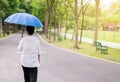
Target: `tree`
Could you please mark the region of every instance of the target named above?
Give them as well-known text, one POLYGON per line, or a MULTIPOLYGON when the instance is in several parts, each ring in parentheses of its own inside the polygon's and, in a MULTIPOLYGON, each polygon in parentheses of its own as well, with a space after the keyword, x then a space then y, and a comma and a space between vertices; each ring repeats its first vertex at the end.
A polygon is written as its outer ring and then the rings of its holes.
POLYGON ((3 17, 5 17, 7 12, 7 8, 9 7, 8 1, 6 0, 0 0, 0 36, 2 36, 2 23, 3 19, 2 21, 3 17))
POLYGON ((56 11, 58 3, 58 0, 52 0, 53 9, 54 21, 54 41, 56 41, 56 34, 57 22, 56 18, 57 14, 56 16, 56 11))
POLYGON ((100 0, 95 0, 96 6, 96 12, 95 25, 95 31, 94 36, 93 45, 95 45, 96 40, 97 42, 98 30, 98 18, 99 6, 100 0))
POLYGON ((74 48, 78 48, 76 49, 80 48, 78 46, 78 18, 79 20, 78 11, 78 2, 79 1, 75 0, 75 7, 74 11, 75 21, 75 41, 74 48))
POLYGON ((45 5, 46 1, 44 0, 34 0, 34 2, 33 0, 31 4, 32 6, 32 14, 39 18, 43 23, 45 22, 43 22, 45 18, 45 14, 46 6, 45 7, 46 3, 45 5))
POLYGON ((18 11, 21 12, 23 12, 32 13, 32 9, 33 9, 32 5, 32 1, 31 0, 29 1, 23 0, 19 0, 19 7, 18 11))
POLYGON ((94 17, 95 17, 95 13, 92 12, 95 12, 95 5, 93 5, 89 4, 88 9, 85 14, 85 16, 94 17))
MULTIPOLYGON (((68 4, 66 3, 66 0, 59 0, 59 3, 57 8, 57 24, 58 24, 58 30, 57 30, 57 34, 58 36, 61 36, 62 25, 63 26, 63 20, 66 21, 66 18, 69 18, 67 17, 65 18, 65 15, 67 16, 66 14, 68 14, 68 11, 67 11, 68 10, 68 4), (65 18, 65 19, 64 18, 65 18)), ((68 20, 67 21, 68 21, 68 20)), ((64 37, 65 37, 65 36, 64 37)))
POLYGON ((66 7, 66 21, 65 30, 65 34, 64 38, 66 41, 66 36, 68 28, 68 11, 66 7))
POLYGON ((46 3, 45 16, 45 32, 46 38, 50 39, 49 40, 50 42, 51 38, 51 31, 52 23, 53 9, 52 0, 47 0, 46 3))
POLYGON ((67 0, 69 4, 73 11, 75 20, 75 30, 74 34, 75 32, 75 37, 74 48, 79 49, 78 44, 78 23, 80 11, 79 13, 78 9, 78 0, 74 0, 74 7, 71 2, 73 1, 67 0))
POLYGON ((19 1, 17 0, 8 0, 9 7, 7 9, 9 13, 7 13, 8 16, 14 13, 16 13, 16 12, 19 7, 19 1))
POLYGON ((54 36, 54 40, 52 41, 56 41, 56 34, 57 22, 56 15, 57 17, 56 12, 57 8, 58 0, 47 0, 46 3, 47 7, 46 5, 45 14, 45 30, 46 38, 48 38, 48 30, 50 29, 49 37, 49 41, 51 38, 51 28, 52 26, 54 26, 54 33, 53 31, 54 36), (50 26, 48 26, 49 24, 50 26), (50 27, 49 29, 48 27, 49 27, 50 27), (54 24, 55 25, 53 25, 53 24, 54 24))
POLYGON ((50 12, 50 2, 49 1, 51 0, 47 0, 46 3, 47 7, 45 13, 45 30, 46 38, 48 38, 48 24, 50 12))
POLYGON ((80 44, 82 41, 82 35, 84 24, 84 19, 85 13, 90 1, 84 3, 83 0, 81 0, 81 7, 82 19, 81 27, 80 40, 80 44))
POLYGON ((110 7, 108 9, 104 10, 103 15, 104 17, 103 24, 110 23, 111 22, 119 24, 120 22, 120 20, 117 19, 120 18, 120 14, 119 16, 120 12, 120 1, 118 0, 116 2, 112 3, 110 7))
POLYGON ((69 13, 69 12, 68 8, 69 10, 68 2, 66 2, 62 5, 64 5, 64 10, 62 18, 65 14, 64 20, 65 24, 65 31, 64 40, 66 40, 66 37, 68 29, 68 19, 69 15, 68 17, 69 13))

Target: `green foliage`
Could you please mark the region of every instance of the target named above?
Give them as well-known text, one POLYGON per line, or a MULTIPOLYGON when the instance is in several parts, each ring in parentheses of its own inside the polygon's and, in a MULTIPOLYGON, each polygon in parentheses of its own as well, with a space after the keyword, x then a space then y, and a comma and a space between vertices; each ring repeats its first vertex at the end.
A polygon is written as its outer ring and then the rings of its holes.
POLYGON ((102 17, 101 15, 103 23, 103 24, 112 23, 120 24, 120 19, 119 21, 120 15, 120 0, 115 1, 117 2, 112 3, 112 6, 111 4, 110 8, 107 9, 102 12, 102 17))
POLYGON ((86 16, 95 17, 95 5, 90 5, 89 4, 88 9, 85 14, 86 16))
MULTIPOLYGON (((40 21, 45 21, 45 14, 47 7, 47 1, 49 2, 49 7, 50 5, 51 10, 49 14, 53 15, 52 16, 52 19, 48 21, 52 21, 52 25, 54 25, 54 21, 53 10, 53 2, 52 2, 53 0, 0 0, 0 14, 3 19, 3 20, 7 17, 13 13, 20 12, 25 12, 30 13, 36 16, 42 20, 40 21)), ((66 24, 66 20, 68 19, 68 28, 74 28, 74 24, 75 20, 73 10, 71 9, 74 9, 74 0, 55 0, 56 4, 57 2, 56 13, 56 20, 58 26, 59 22, 60 20, 63 28, 66 24), (66 12, 68 18, 66 19, 66 12)), ((110 22, 111 22, 115 23, 120 24, 120 20, 117 19, 120 18, 120 10, 119 12, 120 5, 120 1, 118 0, 118 1, 112 4, 110 8, 110 9, 103 11, 102 12, 102 7, 100 7, 99 12, 99 28, 101 28, 103 23, 104 24, 110 22)), ((85 15, 84 25, 84 29, 93 29, 94 31, 95 21, 95 5, 92 5, 90 4, 87 9, 85 15)), ((80 27, 81 25, 81 16, 80 14, 79 23, 79 28, 82 28, 80 27)), ((77 8, 81 8, 80 3, 81 5, 81 0, 79 0, 78 3, 79 3, 79 7, 77 8)), ((87 0, 82 0, 85 1, 87 0)))
POLYGON ((6 0, 0 0, 0 17, 4 17, 5 16, 7 12, 7 8, 9 7, 8 1, 6 0))
POLYGON ((17 0, 8 0, 9 8, 8 7, 10 14, 12 13, 15 13, 16 11, 17 4, 17 0))
POLYGON ((25 0, 18 0, 20 1, 19 8, 20 9, 24 9, 25 12, 25 0))
POLYGON ((18 10, 24 12, 31 13, 32 13, 32 8, 33 8, 30 1, 28 2, 27 0, 27 2, 24 0, 18 0, 20 1, 19 8, 18 10), (20 9, 21 10, 19 10, 19 9, 20 9))
POLYGON ((93 30, 95 22, 95 19, 93 17, 85 16, 84 23, 84 28, 83 29, 89 30, 93 30))
POLYGON ((62 16, 64 16, 65 13, 67 8, 68 8, 67 3, 66 5, 65 1, 61 1, 63 0, 59 1, 59 3, 57 7, 57 14, 59 18, 62 16))
POLYGON ((34 0, 31 5, 33 6, 32 14, 38 17, 38 19, 39 17, 41 21, 44 21, 45 16, 46 4, 46 0, 34 0))
POLYGON ((25 0, 0 0, 0 15, 3 19, 3 20, 10 15, 14 13, 21 12, 33 13, 32 12, 32 10, 33 8, 30 2, 26 2, 25 0))
MULTIPOLYGON (((85 15, 87 15, 85 16, 95 17, 95 11, 96 13, 95 9, 95 5, 89 5, 87 10, 86 11, 85 15)), ((99 17, 102 13, 102 10, 99 6, 99 17)))

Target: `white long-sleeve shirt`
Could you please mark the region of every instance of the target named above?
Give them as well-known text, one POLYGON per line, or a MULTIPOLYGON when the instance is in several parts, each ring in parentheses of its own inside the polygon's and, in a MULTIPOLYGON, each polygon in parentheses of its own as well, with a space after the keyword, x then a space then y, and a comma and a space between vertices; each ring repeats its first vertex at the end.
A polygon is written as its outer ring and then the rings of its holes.
POLYGON ((18 52, 21 52, 21 56, 20 61, 21 59, 21 64, 26 67, 36 67, 40 66, 38 59, 38 55, 40 55, 41 50, 40 41, 36 38, 32 36, 27 36, 23 38, 20 42, 18 46, 18 52))

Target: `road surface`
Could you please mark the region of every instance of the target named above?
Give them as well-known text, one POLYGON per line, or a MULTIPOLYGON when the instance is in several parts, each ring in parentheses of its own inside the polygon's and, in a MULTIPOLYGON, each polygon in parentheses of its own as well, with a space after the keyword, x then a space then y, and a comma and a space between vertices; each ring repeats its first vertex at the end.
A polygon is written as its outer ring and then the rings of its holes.
MULTIPOLYGON (((85 56, 80 54, 72 53, 74 52, 67 51, 51 46, 45 42, 40 39, 41 45, 46 53, 41 55, 41 66, 39 67, 38 82, 120 82, 120 64, 115 63, 103 60, 85 56)), ((20 58, 20 54, 17 54, 17 47, 18 43, 21 38, 21 34, 16 34, 4 40, 0 40, 0 82, 24 82, 22 70, 19 59, 20 58)), ((37 35, 34 36, 38 37, 37 35)))

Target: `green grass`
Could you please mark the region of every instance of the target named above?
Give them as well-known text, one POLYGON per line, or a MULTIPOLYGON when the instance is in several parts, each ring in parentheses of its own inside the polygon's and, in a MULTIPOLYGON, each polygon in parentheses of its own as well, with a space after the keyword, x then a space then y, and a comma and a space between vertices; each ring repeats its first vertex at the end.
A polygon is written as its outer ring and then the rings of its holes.
MULTIPOLYGON (((85 43, 79 44, 80 49, 73 49, 74 42, 69 39, 66 40, 53 42, 50 43, 56 46, 61 47, 65 49, 71 50, 72 51, 77 52, 81 54, 85 54, 91 56, 99 58, 101 58, 113 61, 118 62, 120 62, 120 50, 118 49, 108 48, 108 54, 101 54, 101 52, 99 51, 96 52, 96 48, 93 46, 92 45, 92 44, 85 43)), ((49 40, 44 39, 47 41, 49 40)))
MULTIPOLYGON (((101 40, 109 42, 120 43, 120 32, 118 31, 119 32, 115 31, 117 32, 111 31, 98 31, 98 40, 101 40)), ((89 38, 92 39, 94 38, 94 31, 87 31, 83 30, 83 37, 89 38)), ((68 30, 68 32, 66 33, 72 34, 73 32, 73 30, 68 30)), ((79 29, 79 33, 80 35, 80 31, 79 29)), ((64 31, 63 30, 63 32, 64 32, 64 31)))

